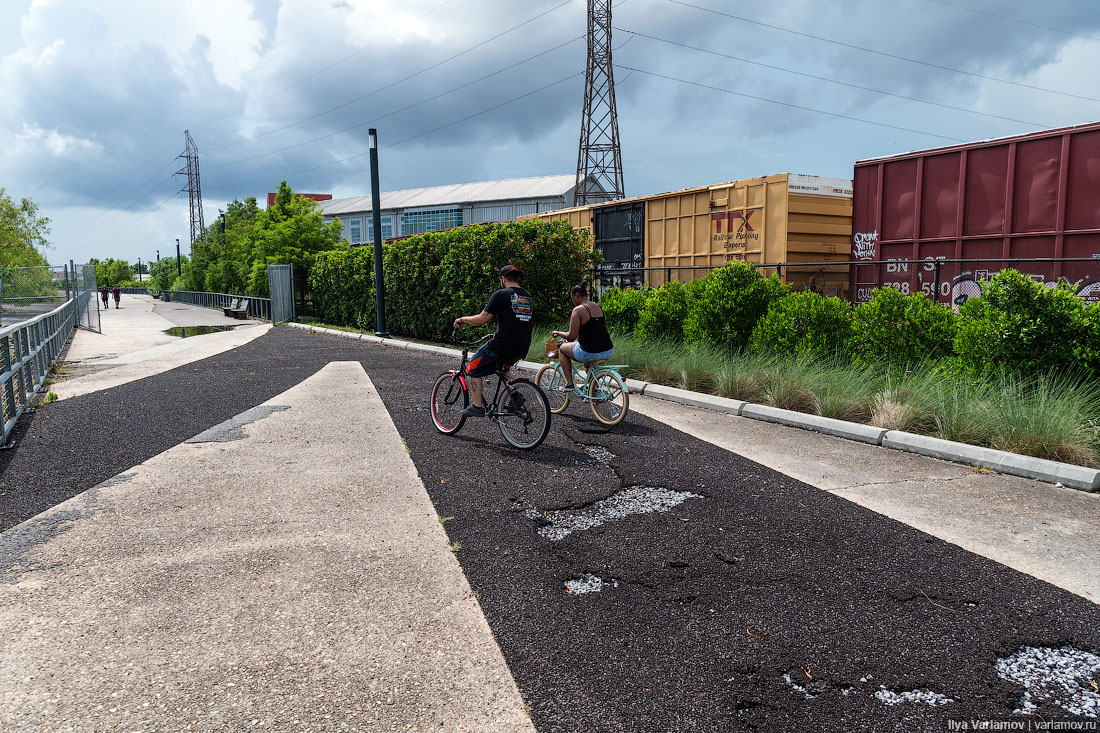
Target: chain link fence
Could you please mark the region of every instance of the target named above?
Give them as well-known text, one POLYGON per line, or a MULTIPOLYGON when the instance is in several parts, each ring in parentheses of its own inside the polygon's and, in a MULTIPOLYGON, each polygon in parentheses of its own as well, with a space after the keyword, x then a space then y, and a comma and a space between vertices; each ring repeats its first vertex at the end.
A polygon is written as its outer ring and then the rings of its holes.
POLYGON ((31 405, 37 394, 45 390, 47 378, 54 364, 60 359, 75 328, 99 331, 100 327, 95 268, 89 264, 80 266, 17 268, 0 270, 0 296, 4 321, 15 320, 0 328, 0 417, 2 421, 2 444, 7 445, 9 436, 18 419, 31 405))

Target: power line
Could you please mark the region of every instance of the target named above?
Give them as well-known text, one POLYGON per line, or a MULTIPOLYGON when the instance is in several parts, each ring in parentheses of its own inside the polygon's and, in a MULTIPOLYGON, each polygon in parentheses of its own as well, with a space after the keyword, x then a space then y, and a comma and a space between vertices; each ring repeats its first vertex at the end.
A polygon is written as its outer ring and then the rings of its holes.
POLYGON ((664 79, 756 100, 784 106, 809 112, 891 129, 924 135, 961 143, 966 141, 934 133, 864 119, 838 113, 830 112, 778 100, 770 99, 705 84, 619 64, 615 64, 616 67, 664 79))
POLYGON ((361 101, 381 92, 408 81, 429 71, 452 61, 541 18, 567 5, 571 5, 572 0, 565 1, 539 14, 460 52, 394 82, 337 106, 311 116, 283 126, 248 138, 207 149, 207 153, 233 146, 279 132, 323 116, 361 101))
POLYGON ((931 0, 940 4, 996 18, 1015 23, 1089 40, 1100 41, 1100 38, 1095 37, 1072 32, 1061 29, 1043 25, 1006 16, 942 0, 931 0))
POLYGON ((237 164, 283 152, 332 137, 341 134, 369 125, 374 124, 389 117, 425 104, 510 70, 581 40, 584 36, 577 36, 552 48, 539 53, 476 79, 388 113, 364 122, 314 138, 275 150, 240 159, 206 167, 208 171, 215 168, 219 168, 237 164))
POLYGON ((885 57, 917 64, 985 80, 992 81, 1032 90, 1100 103, 1100 99, 1045 88, 1014 81, 984 75, 872 49, 767 23, 696 5, 680 0, 666 0, 668 2, 714 14, 807 38, 824 42, 885 57))
MULTIPOLYGON (((176 158, 174 156, 170 161, 163 166, 155 173, 151 177, 117 200, 112 204, 79 225, 55 234, 54 236, 60 236, 79 229, 86 229, 88 224, 111 211, 137 191, 145 186, 167 168, 175 163, 176 158)), ((109 196, 122 187, 127 182, 137 175, 140 168, 133 173, 112 189, 104 194, 103 197, 109 196)), ((170 143, 154 156, 151 160, 156 159, 172 146, 179 143, 170 143)))
MULTIPOLYGON (((528 92, 464 117, 429 130, 380 147, 380 149, 388 149, 434 133, 496 110, 568 81, 583 74, 577 72, 528 92)), ((279 175, 283 179, 343 163, 369 155, 369 150, 361 153, 320 165, 279 175)), ((237 187, 256 184, 270 184, 270 178, 233 182, 227 187, 237 187)))
MULTIPOLYGON (((394 30, 373 42, 338 60, 261 99, 246 104, 242 107, 226 114, 195 126, 194 129, 203 128, 228 117, 258 106, 263 103, 347 61, 390 38, 404 27, 394 30)), ((454 0, 446 0, 415 19, 417 21, 422 20, 454 0)))
MULTIPOLYGON (((159 209, 170 201, 176 198, 179 192, 175 191, 159 203, 128 223, 114 230, 105 236, 86 244, 71 246, 72 251, 81 251, 114 237, 120 232, 132 226, 159 209)), ((174 182, 171 177, 153 189, 163 187, 164 183, 174 182)))
POLYGON ((819 76, 732 55, 626 29, 616 28, 617 30, 664 43, 741 62, 817 80, 828 82, 856 89, 953 110, 1016 123, 1033 127, 1053 127, 1048 124, 1028 121, 992 114, 877 89, 826 77, 819 76))

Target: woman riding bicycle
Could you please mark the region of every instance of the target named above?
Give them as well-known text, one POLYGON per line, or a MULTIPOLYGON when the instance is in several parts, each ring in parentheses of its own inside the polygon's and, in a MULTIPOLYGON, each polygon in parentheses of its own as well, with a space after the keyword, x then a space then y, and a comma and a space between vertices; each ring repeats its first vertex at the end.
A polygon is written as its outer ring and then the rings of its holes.
POLYGON ((551 335, 566 339, 558 351, 562 368, 565 374, 567 389, 573 389, 574 380, 571 361, 577 361, 583 363, 609 359, 614 351, 612 340, 606 328, 604 313, 599 305, 590 300, 585 283, 572 286, 570 294, 574 307, 571 313, 568 331, 553 331, 551 335))

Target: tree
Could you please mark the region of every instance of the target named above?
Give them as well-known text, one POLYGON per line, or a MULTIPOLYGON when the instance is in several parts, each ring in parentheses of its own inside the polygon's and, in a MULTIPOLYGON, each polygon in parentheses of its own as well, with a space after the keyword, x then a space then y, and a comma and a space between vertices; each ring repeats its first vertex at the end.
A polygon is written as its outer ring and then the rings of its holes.
MULTIPOLYGON (((150 282, 153 287, 160 290, 170 290, 172 287, 177 277, 177 263, 174 257, 159 260, 154 262, 149 265, 150 277, 150 282)), ((188 257, 182 256, 182 263, 188 263, 188 257)))
POLYGON ((39 249, 47 246, 47 236, 50 231, 48 217, 39 217, 37 204, 25 196, 18 205, 0 186, 0 267, 12 267, 45 266, 47 261, 39 249))
POLYGON ((262 296, 268 296, 267 264, 291 263, 294 267, 294 276, 301 294, 307 292, 309 275, 319 252, 344 248, 339 220, 325 223, 313 200, 294 196, 289 185, 283 180, 272 206, 267 210, 260 210, 254 197, 228 202, 225 211, 225 228, 223 232, 220 217, 204 230, 192 246, 191 264, 184 269, 184 280, 188 289, 262 296))

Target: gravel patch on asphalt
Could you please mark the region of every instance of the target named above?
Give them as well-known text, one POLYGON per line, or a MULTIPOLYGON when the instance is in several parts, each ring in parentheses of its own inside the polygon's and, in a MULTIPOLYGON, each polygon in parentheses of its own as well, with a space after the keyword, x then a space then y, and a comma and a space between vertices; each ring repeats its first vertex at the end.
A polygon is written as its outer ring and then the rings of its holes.
POLYGON ((1017 714, 1033 714, 1041 703, 1052 703, 1075 715, 1091 718, 1100 717, 1100 662, 1100 656, 1068 646, 1057 648, 1041 648, 1025 646, 1010 656, 999 658, 995 664, 998 675, 1025 688, 1017 714))
POLYGON ((955 701, 948 696, 928 690, 914 690, 898 693, 888 690, 885 686, 881 686, 874 694, 875 698, 887 705, 900 705, 906 703, 914 703, 934 706, 951 704, 955 701))
POLYGON ((604 584, 601 578, 589 573, 579 578, 566 581, 564 585, 568 593, 579 594, 595 593, 600 592, 603 588, 604 584))
POLYGON ((632 515, 656 512, 666 512, 687 500, 702 497, 697 494, 656 487, 636 486, 617 493, 613 496, 581 509, 544 512, 531 508, 525 513, 528 518, 545 523, 537 530, 540 535, 554 541, 561 540, 574 532, 595 528, 607 522, 620 520, 632 515))
POLYGON ((605 447, 597 445, 586 445, 584 448, 585 452, 597 462, 602 464, 606 464, 615 456, 608 451, 605 447))

